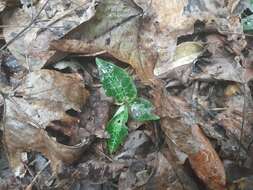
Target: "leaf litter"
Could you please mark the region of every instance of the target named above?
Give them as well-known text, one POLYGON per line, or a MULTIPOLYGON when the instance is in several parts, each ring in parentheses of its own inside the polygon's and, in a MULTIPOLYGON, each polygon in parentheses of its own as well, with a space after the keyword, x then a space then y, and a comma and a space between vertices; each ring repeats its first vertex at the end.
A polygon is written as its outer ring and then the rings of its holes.
POLYGON ((244 190, 252 188, 253 150, 252 121, 252 96, 253 92, 252 77, 252 0, 233 1, 197 0, 148 1, 138 0, 73 0, 24 0, 20 1, 4 0, 0 3, 1 18, 0 87, 1 144, 0 155, 0 189, 157 189, 194 190, 211 189, 215 190, 232 189, 244 190))

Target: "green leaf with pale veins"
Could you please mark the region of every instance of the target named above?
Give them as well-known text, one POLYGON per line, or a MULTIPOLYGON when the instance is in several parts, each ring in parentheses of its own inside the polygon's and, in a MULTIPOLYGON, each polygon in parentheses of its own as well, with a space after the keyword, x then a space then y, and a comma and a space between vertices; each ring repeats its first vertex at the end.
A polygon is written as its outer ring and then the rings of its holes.
POLYGON ((253 8, 253 0, 249 0, 250 7, 249 7, 251 10, 252 12, 253 8))
POLYGON ((243 28, 244 32, 252 32, 253 30, 253 15, 249 15, 251 16, 248 16, 242 19, 243 28))
POLYGON ((130 104, 130 112, 131 116, 134 120, 141 121, 145 121, 156 120, 160 119, 159 116, 156 115, 152 113, 154 109, 152 103, 147 100, 143 98, 137 98, 135 101, 130 104))
POLYGON ((136 98, 137 94, 137 90, 134 83, 132 79, 126 71, 110 62, 97 58, 96 59, 96 64, 97 64, 101 82, 105 91, 107 96, 113 97, 119 103, 130 103, 136 98))
POLYGON ((110 135, 110 137, 107 141, 107 147, 109 151, 110 155, 111 154, 117 150, 121 144, 123 144, 124 141, 128 134, 128 130, 126 124, 126 123, 128 119, 128 110, 127 106, 123 105, 122 105, 114 115, 107 125, 106 130, 110 135))

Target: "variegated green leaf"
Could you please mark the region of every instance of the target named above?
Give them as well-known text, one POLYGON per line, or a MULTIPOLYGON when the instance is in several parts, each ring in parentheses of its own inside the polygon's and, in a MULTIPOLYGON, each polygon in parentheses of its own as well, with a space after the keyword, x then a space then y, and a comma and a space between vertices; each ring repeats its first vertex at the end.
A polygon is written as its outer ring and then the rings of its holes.
POLYGON ((127 106, 121 106, 107 125, 106 130, 110 135, 110 137, 107 141, 107 147, 109 151, 110 154, 116 151, 119 147, 124 141, 128 134, 128 130, 126 126, 126 123, 128 119, 128 111, 127 106))
POLYGON ((143 98, 137 98, 135 101, 130 104, 130 112, 131 116, 134 120, 141 121, 145 121, 156 120, 161 119, 156 115, 151 112, 155 109, 154 108, 152 104, 152 103, 147 100, 143 98))
POLYGON ((129 103, 133 101, 136 98, 137 94, 137 90, 133 81, 126 71, 119 67, 107 61, 97 58, 96 59, 96 64, 97 64, 100 76, 100 79, 107 96, 110 96, 114 98, 119 103, 129 103))
POLYGON ((252 12, 253 10, 253 0, 249 0, 250 7, 249 5, 249 7, 252 12))
POLYGON ((252 32, 253 30, 253 15, 249 15, 251 16, 248 16, 242 19, 243 29, 245 32, 252 32))

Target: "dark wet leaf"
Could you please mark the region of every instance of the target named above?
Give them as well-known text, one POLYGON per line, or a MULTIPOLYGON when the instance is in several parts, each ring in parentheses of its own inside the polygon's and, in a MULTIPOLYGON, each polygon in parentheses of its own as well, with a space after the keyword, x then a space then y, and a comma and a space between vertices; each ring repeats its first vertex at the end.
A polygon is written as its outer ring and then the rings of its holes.
MULTIPOLYGON (((71 145, 67 143, 63 144, 58 142, 48 135, 45 129, 51 125, 53 121, 58 121, 70 128, 75 128, 79 122, 79 118, 70 115, 66 112, 72 109, 78 112, 85 103, 89 93, 85 88, 80 76, 76 74, 65 74, 55 71, 44 69, 28 74, 21 85, 17 87, 14 93, 5 99, 6 113, 4 116, 4 137, 7 149, 10 154, 8 158, 11 166, 16 175, 18 176, 23 165, 21 162, 20 157, 22 152, 31 151, 35 151, 40 152, 52 161, 52 166, 55 171, 59 162, 72 162, 78 158, 86 146, 91 142, 91 138, 89 137, 81 139, 80 138, 72 139, 75 144, 71 145)), ((70 135, 70 139, 74 136, 70 135)), ((66 130, 71 132, 71 129, 66 130)))

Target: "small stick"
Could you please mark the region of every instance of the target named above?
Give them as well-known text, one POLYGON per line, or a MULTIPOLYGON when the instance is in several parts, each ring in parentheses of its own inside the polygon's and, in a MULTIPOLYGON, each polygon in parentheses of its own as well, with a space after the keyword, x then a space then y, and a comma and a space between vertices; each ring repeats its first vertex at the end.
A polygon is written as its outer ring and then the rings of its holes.
POLYGON ((31 21, 28 25, 28 26, 23 29, 13 38, 3 46, 1 47, 0 51, 2 51, 6 48, 11 44, 18 38, 28 29, 30 28, 40 15, 41 13, 44 9, 49 1, 50 0, 47 0, 37 14, 31 21))
POLYGON ((51 162, 52 161, 48 161, 43 167, 36 175, 33 179, 31 183, 26 187, 26 190, 28 190, 32 189, 32 187, 35 183, 38 178, 44 170, 48 167, 51 162))

